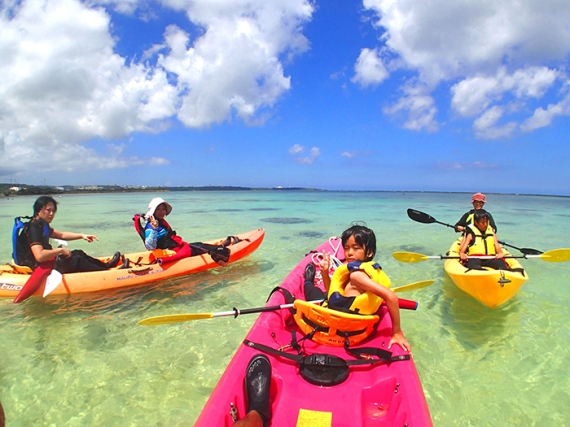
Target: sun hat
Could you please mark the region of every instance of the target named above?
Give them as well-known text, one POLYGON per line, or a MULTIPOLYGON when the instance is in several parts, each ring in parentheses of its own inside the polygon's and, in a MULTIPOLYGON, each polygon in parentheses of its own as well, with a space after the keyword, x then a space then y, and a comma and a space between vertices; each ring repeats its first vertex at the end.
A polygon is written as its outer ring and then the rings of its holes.
POLYGON ((166 207, 166 215, 169 215, 172 210, 172 207, 168 202, 164 201, 161 197, 158 197, 154 198, 150 201, 148 206, 148 210, 145 216, 147 219, 152 215, 154 215, 156 209, 160 204, 164 204, 166 207))
POLYGON ((472 197, 472 202, 477 201, 486 202, 486 198, 484 194, 480 193, 475 193, 472 197))

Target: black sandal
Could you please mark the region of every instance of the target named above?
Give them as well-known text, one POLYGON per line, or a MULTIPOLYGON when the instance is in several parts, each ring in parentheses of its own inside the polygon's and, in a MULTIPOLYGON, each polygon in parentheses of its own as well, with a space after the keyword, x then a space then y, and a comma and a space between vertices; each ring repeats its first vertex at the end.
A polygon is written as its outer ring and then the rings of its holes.
POLYGON ((223 263, 228 263, 230 258, 231 252, 229 249, 224 246, 221 246, 215 249, 216 250, 209 251, 209 253, 214 261, 219 264, 222 262, 223 263))
POLYGON ((130 260, 123 255, 122 256, 122 263, 121 267, 118 268, 120 269, 128 269, 130 266, 130 260))
POLYGON ((231 245, 236 244, 242 241, 242 239, 241 239, 236 236, 228 236, 222 244, 222 246, 226 247, 231 245))
POLYGON ((105 263, 105 267, 108 269, 116 267, 121 259, 121 256, 120 252, 116 252, 113 256, 109 261, 105 263))
POLYGON ((272 415, 270 397, 271 376, 272 372, 270 361, 265 355, 260 354, 253 357, 250 361, 247 368, 245 378, 245 386, 247 398, 247 408, 246 413, 256 410, 263 420, 263 426, 267 427, 272 415))

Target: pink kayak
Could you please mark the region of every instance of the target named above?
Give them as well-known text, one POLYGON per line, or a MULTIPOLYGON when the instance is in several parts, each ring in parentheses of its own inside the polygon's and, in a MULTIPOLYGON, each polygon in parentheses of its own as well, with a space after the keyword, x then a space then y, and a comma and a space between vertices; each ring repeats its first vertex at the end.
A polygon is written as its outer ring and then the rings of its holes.
MULTIPOLYGON (((304 355, 323 354, 336 356, 349 362, 348 376, 341 384, 326 386, 313 384, 301 377, 299 363, 291 359, 299 355, 293 348, 283 349, 289 357, 274 351, 259 350, 267 347, 276 350, 293 342, 291 330, 298 329, 289 308, 261 313, 247 335, 245 340, 233 357, 198 418, 196 427, 231 427, 234 423, 232 411, 239 420, 245 416, 246 408, 244 377, 249 362, 256 354, 265 354, 269 359, 272 367, 271 398, 272 418, 268 426, 279 427, 301 426, 370 427, 408 426, 419 427, 432 426, 430 414, 413 360, 397 344, 390 349, 394 361, 381 361, 371 364, 350 364, 358 360, 347 353, 343 347, 318 344, 308 339, 298 342, 304 355)), ((290 272, 281 285, 292 293, 296 299, 304 300, 303 289, 305 266, 314 261, 315 253, 331 252, 342 260, 344 256, 339 239, 333 238, 308 255, 290 272)), ((391 321, 384 304, 379 310, 380 322, 375 332, 359 344, 349 347, 352 351, 363 347, 386 349, 391 338, 391 321)), ((279 291, 274 293, 266 306, 276 306, 288 303, 283 293, 279 291)), ((296 337, 300 340, 304 334, 297 330, 296 337)))

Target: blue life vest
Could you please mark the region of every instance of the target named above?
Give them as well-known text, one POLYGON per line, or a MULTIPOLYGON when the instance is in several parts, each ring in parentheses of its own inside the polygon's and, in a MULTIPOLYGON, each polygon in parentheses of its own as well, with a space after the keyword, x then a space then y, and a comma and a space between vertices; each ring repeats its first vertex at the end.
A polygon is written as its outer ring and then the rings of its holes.
MULTIPOLYGON (((14 224, 12 232, 12 257, 16 265, 24 265, 31 266, 36 264, 35 258, 33 257, 26 234, 26 229, 30 222, 23 223, 22 219, 27 219, 31 221, 32 217, 26 216, 22 216, 14 218, 14 224)), ((44 235, 49 237, 49 227, 47 223, 44 226, 44 235)))

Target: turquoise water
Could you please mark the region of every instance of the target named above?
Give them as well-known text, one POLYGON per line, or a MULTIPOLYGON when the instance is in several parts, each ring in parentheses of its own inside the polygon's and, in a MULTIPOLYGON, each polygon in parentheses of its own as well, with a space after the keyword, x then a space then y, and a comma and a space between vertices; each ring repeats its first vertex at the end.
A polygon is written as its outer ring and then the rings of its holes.
MULTIPOLYGON (((137 322, 146 317, 166 314, 211 312, 262 306, 267 296, 306 253, 331 236, 340 234, 352 221, 363 220, 378 233, 379 249, 377 258, 396 286, 426 279, 436 279, 434 286, 400 295, 420 301, 417 312, 402 311, 402 326, 411 345, 435 426, 519 426, 570 425, 570 377, 567 366, 570 353, 570 263, 548 263, 540 259, 522 260, 530 279, 514 299, 498 309, 487 309, 456 288, 445 274, 440 259, 405 265, 392 258, 391 252, 404 250, 433 255, 444 254, 456 234, 444 225, 415 223, 406 216, 406 208, 421 210, 446 223, 454 223, 470 206, 470 195, 426 193, 284 192, 245 192, 185 192, 160 194, 175 207, 168 220, 186 240, 207 240, 262 227, 268 230, 263 244, 252 256, 235 264, 166 283, 100 293, 30 299, 19 305, 0 298, 0 399, 7 414, 7 426, 192 426, 223 370, 253 322, 255 315, 205 320, 154 327, 137 326, 137 322)), ((132 226, 132 214, 146 211, 147 202, 157 194, 69 195, 59 198, 59 211, 53 224, 56 229, 94 233, 99 237, 98 243, 70 242, 70 248, 81 248, 94 255, 141 250, 142 245, 132 226)), ((517 246, 546 250, 570 246, 570 198, 488 195, 487 206, 499 226, 499 238, 517 246)), ((34 198, 0 199, 0 223, 5 231, 0 240, 0 261, 10 260, 10 232, 14 216, 30 214, 34 198)))

